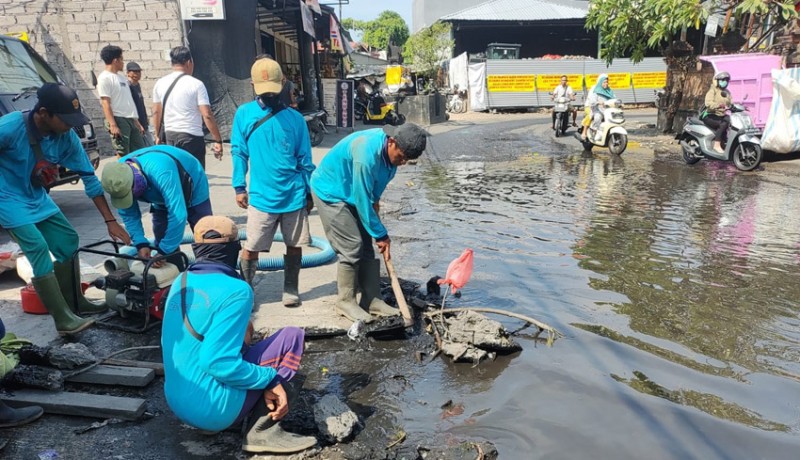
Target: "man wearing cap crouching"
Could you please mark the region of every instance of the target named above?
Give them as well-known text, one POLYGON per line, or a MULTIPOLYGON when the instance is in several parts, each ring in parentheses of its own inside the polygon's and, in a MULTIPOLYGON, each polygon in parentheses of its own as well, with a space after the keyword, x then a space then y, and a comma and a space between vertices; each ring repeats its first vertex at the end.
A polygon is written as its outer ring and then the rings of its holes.
POLYGON ((288 307, 298 306, 300 302, 298 281, 301 267, 302 245, 310 244, 308 213, 312 206, 309 182, 313 169, 310 140, 306 122, 300 113, 285 106, 281 99, 282 72, 278 63, 272 59, 262 58, 256 60, 251 69, 252 82, 257 99, 237 108, 232 128, 231 147, 233 166, 232 184, 236 192, 236 201, 239 207, 247 210, 247 240, 244 245, 240 264, 245 280, 252 285, 258 262, 259 252, 270 250, 276 230, 280 226, 285 244, 283 304, 288 307), (250 168, 250 185, 248 193, 246 177, 250 168))
POLYGON ((86 152, 73 128, 87 124, 90 120, 81 112, 81 106, 75 91, 61 84, 47 83, 37 90, 38 102, 30 113, 12 112, 0 118, 0 226, 8 230, 12 237, 20 246, 31 264, 34 276, 32 282, 40 299, 52 317, 59 334, 76 333, 91 325, 93 320, 79 317, 74 312, 96 313, 106 309, 106 305, 97 305, 83 298, 79 286, 79 263, 75 254, 79 241, 78 234, 48 194, 46 189, 58 174, 58 164, 80 174, 87 195, 91 198, 105 222, 110 237, 128 244, 130 239, 126 231, 120 226, 109 208, 86 152), (49 257, 52 252, 55 262, 49 257))
MULTIPOLYGON (((101 176, 102 188, 111 196, 111 204, 116 207, 138 251, 139 257, 146 259, 152 257, 152 249, 156 249, 160 254, 169 254, 179 250, 187 221, 192 229, 201 218, 212 214, 207 177, 200 163, 193 155, 179 148, 167 145, 157 145, 144 148, 123 157, 116 162, 105 165, 101 176), (152 246, 145 236, 138 201, 150 204, 155 240, 152 246)), ((181 259, 169 260, 175 264, 181 259)))
POLYGON ((165 376, 164 389, 167 402, 173 412, 183 422, 206 431, 218 432, 240 422, 250 415, 242 450, 254 453, 290 453, 302 451, 316 444, 316 438, 296 435, 283 430, 277 422, 286 415, 298 387, 286 384, 297 372, 304 349, 304 332, 300 328, 288 327, 255 344, 251 342, 252 326, 250 319, 253 302, 253 290, 235 271, 240 248, 237 226, 227 217, 209 216, 201 219, 194 228, 194 249, 197 259, 174 283, 166 302, 161 341, 165 376))
POLYGON ((408 123, 400 126, 390 126, 353 133, 336 144, 325 157, 312 175, 311 184, 314 202, 317 207, 327 237, 339 257, 337 271, 338 297, 335 307, 340 314, 353 321, 370 321, 371 315, 386 316, 397 314, 397 310, 384 303, 380 296, 379 274, 380 270, 380 260, 376 259, 372 243, 373 238, 384 258, 390 258, 390 238, 378 215, 380 198, 388 184, 396 174, 397 167, 419 157, 425 149, 428 133, 415 124, 408 123), (355 294, 360 288, 361 294, 360 302, 356 303, 355 294))

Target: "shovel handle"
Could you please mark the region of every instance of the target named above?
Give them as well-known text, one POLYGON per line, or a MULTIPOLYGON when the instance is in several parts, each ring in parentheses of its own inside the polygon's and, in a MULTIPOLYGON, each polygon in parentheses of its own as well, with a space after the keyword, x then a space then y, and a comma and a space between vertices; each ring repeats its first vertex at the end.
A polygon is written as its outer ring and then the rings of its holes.
POLYGON ((388 258, 386 253, 384 253, 384 261, 390 278, 393 291, 406 326, 411 326, 414 322, 409 308, 406 302, 405 297, 394 269, 392 261, 388 258))

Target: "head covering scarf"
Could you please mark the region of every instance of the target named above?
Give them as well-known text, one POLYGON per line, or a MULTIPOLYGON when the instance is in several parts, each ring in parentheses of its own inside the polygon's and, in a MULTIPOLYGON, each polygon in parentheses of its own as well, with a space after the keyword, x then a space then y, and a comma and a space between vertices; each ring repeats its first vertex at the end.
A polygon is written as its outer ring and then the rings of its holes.
POLYGON ((598 78, 596 83, 592 91, 599 96, 601 96, 606 99, 614 99, 615 97, 613 91, 609 88, 603 88, 602 83, 608 79, 608 74, 601 74, 598 78))
MULTIPOLYGON (((239 240, 223 243, 196 243, 191 246, 193 250, 196 258, 197 263, 214 263, 227 265, 229 267, 235 269, 241 248, 239 240)), ((219 238, 220 236, 216 231, 209 231, 205 236, 211 238, 219 238)))

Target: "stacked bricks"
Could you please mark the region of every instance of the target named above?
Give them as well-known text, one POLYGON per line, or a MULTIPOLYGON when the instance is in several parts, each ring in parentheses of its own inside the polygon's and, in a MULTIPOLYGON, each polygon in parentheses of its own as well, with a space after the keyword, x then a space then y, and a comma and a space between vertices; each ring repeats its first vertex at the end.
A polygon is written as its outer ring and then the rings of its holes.
POLYGON ((183 25, 180 19, 179 0, 26 0, 0 0, 0 35, 27 32, 30 44, 54 68, 66 83, 76 89, 87 114, 91 117, 97 132, 102 154, 112 153, 109 137, 103 127, 103 116, 99 98, 93 84, 92 71, 96 77, 105 68, 98 54, 105 45, 112 44, 123 48, 125 62, 136 61, 143 68, 142 87, 149 115, 151 110, 152 90, 156 80, 171 71, 168 52, 173 47, 183 44, 183 25))

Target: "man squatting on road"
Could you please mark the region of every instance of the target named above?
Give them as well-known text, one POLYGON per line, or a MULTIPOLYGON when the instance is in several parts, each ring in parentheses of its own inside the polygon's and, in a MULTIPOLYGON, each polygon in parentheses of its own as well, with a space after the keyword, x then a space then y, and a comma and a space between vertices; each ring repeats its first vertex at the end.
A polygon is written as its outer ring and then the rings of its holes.
POLYGON ((300 328, 288 327, 255 344, 251 342, 252 326, 250 318, 254 300, 252 288, 238 274, 235 269, 240 249, 237 227, 230 218, 218 216, 209 216, 201 219, 195 227, 193 248, 197 261, 175 280, 167 298, 162 331, 162 346, 165 377, 164 391, 168 405, 181 421, 203 430, 217 432, 241 422, 249 415, 242 450, 255 453, 290 453, 304 450, 316 444, 316 438, 285 432, 277 422, 288 413, 289 405, 299 392, 299 386, 288 384, 298 370, 304 349, 304 332, 300 328))
POLYGON ((371 315, 388 316, 397 314, 397 309, 391 307, 381 300, 379 279, 380 271, 380 260, 376 259, 372 243, 373 238, 385 258, 390 258, 390 238, 378 215, 380 198, 389 182, 393 179, 399 166, 418 158, 426 148, 427 131, 412 123, 407 123, 400 126, 390 126, 353 133, 336 144, 325 157, 311 176, 313 198, 328 239, 338 256, 337 276, 338 296, 335 306, 336 311, 352 321, 371 321, 371 315), (360 304, 356 302, 356 292, 361 289, 360 304))
POLYGON ((109 208, 99 181, 78 136, 72 128, 89 123, 89 119, 82 112, 80 102, 74 90, 58 83, 47 83, 37 90, 38 102, 30 113, 12 112, 0 118, 0 226, 8 230, 28 259, 33 269, 32 283, 43 304, 54 320, 56 329, 60 335, 79 332, 90 326, 95 320, 79 317, 75 313, 98 313, 106 310, 106 304, 95 304, 84 298, 80 289, 79 263, 76 253, 80 237, 47 192, 46 187, 47 177, 59 164, 79 174, 87 195, 94 203, 106 223, 110 237, 129 245, 130 239, 126 231, 120 226, 109 208))
POLYGON ((281 100, 283 74, 279 65, 274 59, 257 58, 251 69, 251 79, 257 99, 238 107, 234 119, 231 138, 233 170, 232 181, 238 206, 247 210, 247 240, 242 251, 240 265, 245 280, 252 286, 258 263, 259 252, 270 250, 278 224, 285 242, 283 304, 288 307, 301 305, 298 286, 303 246, 310 244, 308 213, 313 205, 310 192, 310 177, 314 169, 308 128, 303 117, 298 111, 289 109, 281 100), (248 194, 246 176, 248 171, 250 165, 250 189, 248 194))

